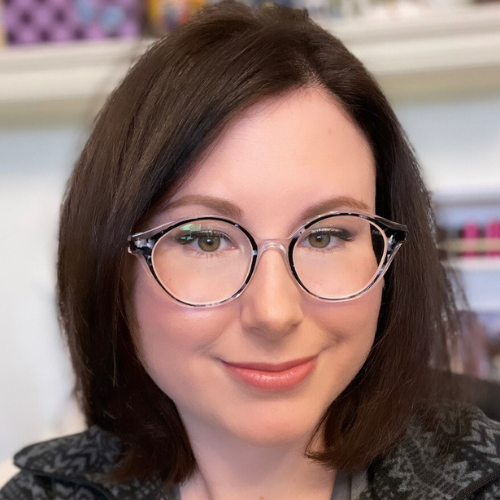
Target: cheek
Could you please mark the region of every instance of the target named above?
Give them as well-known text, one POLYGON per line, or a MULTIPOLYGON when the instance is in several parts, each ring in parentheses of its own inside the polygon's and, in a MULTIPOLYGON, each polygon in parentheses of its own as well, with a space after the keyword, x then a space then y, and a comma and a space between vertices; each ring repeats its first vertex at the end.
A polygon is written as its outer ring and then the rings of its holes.
POLYGON ((190 308, 174 301, 162 290, 146 270, 138 268, 135 274, 135 279, 132 295, 132 304, 135 320, 134 339, 141 361, 152 378, 163 391, 170 395, 179 390, 180 373, 185 373, 188 367, 192 367, 201 372, 204 367, 195 364, 215 347, 229 320, 228 310, 222 307, 215 308, 190 308))
POLYGON ((346 302, 319 308, 315 315, 317 323, 322 331, 327 332, 330 336, 329 344, 331 353, 328 357, 332 367, 343 380, 343 385, 347 386, 361 368, 368 356, 374 342, 381 302, 382 290, 382 285, 380 284, 358 299, 346 302))

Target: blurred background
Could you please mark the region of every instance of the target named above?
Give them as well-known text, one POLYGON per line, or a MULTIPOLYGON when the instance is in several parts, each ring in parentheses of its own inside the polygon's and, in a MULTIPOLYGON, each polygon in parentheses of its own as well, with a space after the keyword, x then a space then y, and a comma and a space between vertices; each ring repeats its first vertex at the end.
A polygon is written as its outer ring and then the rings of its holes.
MULTIPOLYGON (((203 4, 202 0, 0 0, 0 226, 2 237, 0 248, 0 460, 0 482, 10 474, 9 457, 24 445, 53 436, 80 430, 84 425, 71 397, 73 379, 56 320, 54 288, 58 214, 67 178, 89 132, 94 117, 111 89, 122 79, 127 69, 154 38, 172 30, 203 4)), ((311 16, 346 43, 376 77, 392 103, 417 152, 428 185, 432 192, 439 226, 439 239, 447 265, 456 270, 474 313, 463 314, 468 333, 462 348, 467 355, 457 369, 485 379, 500 381, 500 1, 457 0, 288 0, 285 4, 308 8, 311 16)))

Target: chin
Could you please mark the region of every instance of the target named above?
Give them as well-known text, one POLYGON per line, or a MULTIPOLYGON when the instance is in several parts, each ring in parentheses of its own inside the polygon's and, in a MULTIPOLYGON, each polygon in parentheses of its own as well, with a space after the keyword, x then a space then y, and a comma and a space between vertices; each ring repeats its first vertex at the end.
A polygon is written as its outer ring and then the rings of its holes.
POLYGON ((285 414, 280 415, 273 412, 265 415, 254 415, 254 418, 241 420, 241 415, 239 420, 234 422, 227 422, 226 432, 230 432, 237 439, 250 445, 257 447, 275 447, 283 445, 289 445, 295 443, 301 446, 307 445, 321 418, 321 414, 314 417, 306 412, 294 412, 290 411, 285 414))

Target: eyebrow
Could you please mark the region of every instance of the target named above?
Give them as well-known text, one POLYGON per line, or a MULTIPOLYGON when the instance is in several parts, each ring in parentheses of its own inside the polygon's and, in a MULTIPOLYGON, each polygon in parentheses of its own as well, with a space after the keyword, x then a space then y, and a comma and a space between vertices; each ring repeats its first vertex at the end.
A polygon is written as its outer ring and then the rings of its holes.
POLYGON ((226 200, 215 197, 203 195, 187 195, 177 200, 167 203, 164 209, 168 210, 182 206, 196 205, 205 207, 215 211, 223 216, 234 219, 241 219, 243 215, 242 210, 236 205, 226 200))
MULTIPOLYGON (((183 197, 167 204, 164 208, 167 210, 182 206, 195 205, 202 206, 215 211, 225 217, 237 220, 241 220, 243 216, 243 211, 236 205, 230 201, 215 197, 203 195, 187 195, 183 197)), ((300 221, 305 221, 313 218, 317 216, 343 208, 365 211, 371 210, 368 205, 362 201, 348 196, 338 196, 321 202, 303 211, 300 217, 300 221)))
POLYGON ((319 203, 305 210, 301 215, 301 220, 308 220, 328 212, 336 211, 340 208, 352 209, 367 212, 371 209, 367 204, 360 200, 347 196, 341 196, 337 197, 334 197, 319 203))

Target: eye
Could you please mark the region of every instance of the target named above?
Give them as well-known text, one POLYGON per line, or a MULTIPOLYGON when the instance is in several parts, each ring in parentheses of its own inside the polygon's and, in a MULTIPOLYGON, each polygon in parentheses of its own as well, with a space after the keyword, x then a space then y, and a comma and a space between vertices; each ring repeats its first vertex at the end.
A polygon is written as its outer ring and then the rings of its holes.
POLYGON ((221 241, 220 237, 216 236, 210 236, 202 236, 198 237, 198 245, 201 250, 208 252, 212 252, 217 250, 221 245, 221 241))
POLYGON ((315 248, 324 248, 328 246, 332 237, 328 234, 320 233, 312 233, 307 238, 310 245, 315 248))
POLYGON ((301 244, 307 248, 311 248, 320 250, 323 249, 333 249, 338 247, 343 243, 352 241, 353 235, 347 230, 339 228, 319 228, 311 231, 305 235, 301 244))
POLYGON ((229 237, 225 234, 214 231, 194 231, 180 236, 177 240, 180 245, 190 245, 197 242, 197 247, 204 252, 211 253, 217 251, 225 242, 227 246, 230 241, 229 237))

